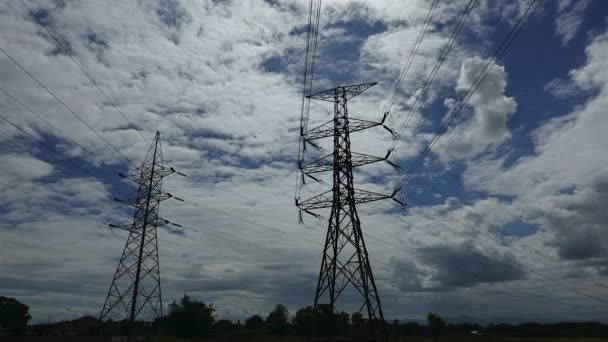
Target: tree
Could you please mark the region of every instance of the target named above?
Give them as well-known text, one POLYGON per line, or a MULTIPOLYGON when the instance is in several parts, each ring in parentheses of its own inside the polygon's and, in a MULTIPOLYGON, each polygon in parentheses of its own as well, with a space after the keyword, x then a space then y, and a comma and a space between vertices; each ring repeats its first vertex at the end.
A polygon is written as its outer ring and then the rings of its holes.
POLYGON ((297 311, 295 316, 292 321, 296 334, 300 336, 313 336, 316 329, 316 322, 318 318, 316 313, 313 307, 308 306, 297 311))
POLYGON ((334 334, 338 336, 340 336, 344 335, 348 332, 349 328, 350 316, 349 314, 343 311, 340 311, 342 312, 333 315, 334 334))
POLYGON ((354 326, 358 326, 358 327, 362 326, 364 322, 363 320, 363 316, 360 312, 356 312, 351 315, 351 321, 354 326))
POLYGON ((26 326, 28 321, 32 318, 29 314, 29 307, 14 298, 9 298, 0 296, 0 328, 13 328, 21 330, 21 334, 26 326))
POLYGON ((264 320, 261 316, 257 315, 253 315, 245 320, 245 324, 246 328, 251 329, 259 329, 263 328, 264 324, 264 320))
POLYGON ((212 326, 215 320, 213 314, 215 310, 212 304, 208 305, 204 303, 193 300, 185 294, 178 305, 175 301, 169 305, 169 313, 164 319, 164 329, 167 333, 182 337, 206 336, 210 334, 212 326))
POLYGON ((215 334, 220 335, 225 335, 230 333, 237 329, 236 328, 235 325, 229 320, 223 319, 221 320, 220 320, 214 324, 214 328, 215 334))
POLYGON ((441 333, 441 331, 445 328, 446 324, 442 317, 440 316, 436 313, 429 313, 427 316, 428 325, 435 342, 437 342, 441 333))
POLYGON ((282 335, 287 333, 289 329, 288 322, 288 311, 286 307, 280 304, 277 304, 272 312, 268 316, 266 320, 266 324, 269 328, 272 334, 278 335, 282 335))

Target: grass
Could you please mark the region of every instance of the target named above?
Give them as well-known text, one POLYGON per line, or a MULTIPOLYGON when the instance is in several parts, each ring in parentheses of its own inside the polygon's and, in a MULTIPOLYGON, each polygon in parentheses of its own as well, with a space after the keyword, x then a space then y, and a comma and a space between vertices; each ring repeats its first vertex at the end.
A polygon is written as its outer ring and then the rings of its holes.
MULTIPOLYGON (((561 337, 529 338, 524 337, 514 338, 499 338, 491 336, 463 336, 453 337, 447 336, 439 339, 439 342, 606 342, 607 338, 573 337, 561 337)), ((306 339, 293 337, 279 338, 270 337, 250 338, 202 339, 183 339, 167 336, 161 336, 153 339, 143 340, 153 342, 307 342, 306 339)), ((82 337, 76 338, 54 337, 0 337, 0 341, 31 342, 92 342, 111 341, 108 339, 104 340, 97 338, 90 338, 82 337)), ((391 338, 389 342, 434 342, 431 337, 404 336, 406 337, 391 338)), ((344 342, 348 340, 342 340, 339 342, 344 342)))
MULTIPOLYGON (((517 338, 501 338, 489 336, 465 336, 451 337, 447 336, 439 339, 439 342, 473 342, 477 341, 482 342, 606 342, 606 338, 572 337, 556 337, 534 338, 519 337, 517 338)), ((173 337, 162 337, 158 342, 217 342, 239 342, 243 341, 254 342, 307 342, 307 339, 297 338, 283 338, 263 337, 259 339, 221 339, 199 340, 178 339, 173 337)), ((390 342, 434 342, 431 337, 405 336, 403 337, 391 338, 390 342)))

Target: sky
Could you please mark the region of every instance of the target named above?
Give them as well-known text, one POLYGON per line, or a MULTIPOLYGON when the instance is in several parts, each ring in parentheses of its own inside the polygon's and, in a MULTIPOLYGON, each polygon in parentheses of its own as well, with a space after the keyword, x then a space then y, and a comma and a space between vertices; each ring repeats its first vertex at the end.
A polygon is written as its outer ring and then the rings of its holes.
MULTIPOLYGON (((280 302, 292 312, 312 304, 327 222, 307 215, 301 225, 294 204, 308 0, 196 1, 169 0, 105 2, 68 0, 40 1, 24 0, 44 26, 38 24, 19 0, 0 3, 0 237, 0 295, 14 297, 28 305, 35 323, 99 315, 127 235, 107 225, 130 222, 132 211, 111 198, 128 196, 136 188, 116 175, 134 170, 143 158, 156 131, 161 133, 164 161, 189 177, 167 176, 163 189, 188 201, 163 201, 160 216, 195 230, 159 227, 160 269, 165 305, 185 294, 216 306, 218 318, 242 319, 253 314, 265 315, 280 302)), ((499 321, 510 317, 534 320, 607 320, 603 306, 608 294, 608 219, 605 208, 608 203, 608 115, 608 4, 595 0, 546 0, 435 145, 402 189, 402 198, 411 208, 404 214, 393 201, 375 202, 357 207, 386 319, 421 319, 429 312, 499 321)), ((427 92, 420 93, 467 2, 440 0, 386 122, 396 131, 413 112, 391 158, 407 171, 416 161, 528 6, 530 0, 478 1, 427 92), (418 97, 422 105, 411 110, 418 97)), ((322 5, 313 93, 340 85, 374 82, 379 83, 349 102, 349 116, 379 121, 433 1, 365 1, 325 0, 322 5)), ((356 188, 390 194, 404 178, 386 162, 355 169, 356 188)), ((352 151, 384 156, 395 140, 385 129, 376 128, 352 134, 352 151)), ((331 118, 332 103, 311 102, 310 128, 331 118)), ((326 184, 308 183, 301 195, 304 199, 329 189, 326 184)))

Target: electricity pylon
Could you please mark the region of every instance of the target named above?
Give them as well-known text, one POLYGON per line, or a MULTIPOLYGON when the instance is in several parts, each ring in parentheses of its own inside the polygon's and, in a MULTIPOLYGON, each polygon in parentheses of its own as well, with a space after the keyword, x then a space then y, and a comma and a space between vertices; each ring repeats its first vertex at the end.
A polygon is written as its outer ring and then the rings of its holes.
POLYGON ((312 210, 327 208, 331 208, 329 222, 315 297, 314 306, 316 310, 325 311, 332 315, 338 313, 337 302, 343 292, 350 284, 363 299, 358 311, 367 316, 368 339, 374 341, 387 341, 387 336, 380 299, 374 279, 361 229, 361 225, 356 207, 357 204, 386 199, 392 199, 404 206, 403 203, 394 198, 396 191, 390 196, 354 188, 353 168, 381 161, 386 161, 395 167, 388 159, 390 150, 384 158, 359 153, 351 152, 350 133, 383 125, 383 123, 351 118, 348 114, 347 102, 377 83, 368 83, 359 85, 341 86, 308 96, 311 99, 334 102, 334 119, 303 133, 304 144, 309 144, 318 147, 313 141, 319 139, 333 137, 334 144, 332 153, 306 164, 299 165, 303 177, 309 177, 314 180, 318 180, 312 174, 323 172, 333 171, 333 189, 303 201, 296 199, 296 204, 300 210, 316 216, 312 210))
POLYGON ((160 133, 157 132, 154 139, 140 168, 127 175, 120 175, 135 182, 138 186, 137 195, 130 199, 114 199, 135 208, 133 223, 125 225, 110 225, 111 228, 123 229, 130 232, 100 315, 101 321, 116 307, 123 309, 129 322, 128 335, 130 339, 133 334, 134 322, 137 317, 146 307, 150 309, 156 318, 162 317, 162 304, 157 232, 158 227, 169 222, 158 217, 160 202, 169 198, 174 198, 171 194, 162 192, 162 184, 163 178, 173 173, 184 174, 179 173, 172 168, 166 168, 163 164, 163 160, 161 148, 160 133))

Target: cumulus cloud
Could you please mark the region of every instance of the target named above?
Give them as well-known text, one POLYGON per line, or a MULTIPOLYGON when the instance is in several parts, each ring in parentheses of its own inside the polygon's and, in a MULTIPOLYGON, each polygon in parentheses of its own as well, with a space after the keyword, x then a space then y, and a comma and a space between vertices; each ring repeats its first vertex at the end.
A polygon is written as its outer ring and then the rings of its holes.
MULTIPOLYGON (((443 160, 461 159, 475 156, 484 151, 488 148, 502 142, 510 137, 510 133, 507 124, 509 117, 517 110, 517 103, 515 99, 506 95, 507 74, 503 66, 495 66, 488 74, 481 86, 471 97, 468 104, 473 110, 473 116, 447 132, 445 136, 439 141, 435 150, 443 160)), ((465 60, 461 65, 460 72, 455 90, 459 92, 465 92, 469 89, 485 66, 487 61, 479 57, 474 57, 465 60)), ((446 99, 445 104, 450 110, 455 104, 455 99, 446 99)))
POLYGON ((505 282, 525 279, 527 273, 522 265, 510 258, 495 255, 489 256, 481 252, 471 243, 467 242, 456 246, 441 244, 420 248, 416 252, 416 259, 422 266, 417 266, 414 262, 406 260, 398 260, 394 261, 400 267, 394 271, 394 277, 397 284, 402 291, 428 291, 433 292, 459 288, 473 287, 480 284, 505 282))
MULTIPOLYGON (((280 301, 294 308, 310 304, 322 247, 305 240, 324 242, 325 222, 309 229, 298 225, 292 200, 306 15, 303 1, 124 1, 110 7, 101 2, 73 1, 27 2, 146 138, 161 130, 165 160, 193 178, 168 177, 163 184, 167 191, 200 205, 163 201, 160 216, 198 230, 174 231, 160 228, 159 239, 164 298, 171 301, 187 291, 202 300, 216 303, 221 317, 243 319, 243 315, 264 312, 280 301), (281 234, 271 227, 293 235, 281 234)), ((52 156, 11 127, 0 124, 1 135, 23 142, 29 154, 2 146, 2 168, 21 181, 20 188, 37 195, 38 199, 12 189, 5 189, 0 199, 2 240, 0 264, 2 293, 17 295, 33 309, 36 321, 62 307, 58 320, 98 313, 124 244, 124 233, 108 231, 107 223, 128 223, 133 212, 112 202, 109 196, 128 195, 134 185, 120 182, 113 174, 133 168, 5 57, 0 54, 1 86, 86 148, 86 152, 60 136, 17 103, 4 96, 0 97, 2 114, 71 157, 98 178, 66 177, 57 165, 50 166, 52 156)), ((458 311, 467 300, 452 292, 471 291, 521 278, 522 273, 491 274, 489 282, 472 282, 434 263, 446 263, 469 272, 493 272, 483 265, 505 259, 510 246, 495 236, 496 229, 479 220, 453 199, 428 207, 428 212, 453 226, 455 232, 416 216, 397 216, 390 201, 363 206, 359 210, 387 317, 419 316, 429 311, 424 288, 453 301, 441 307, 458 311), (394 269, 375 261, 398 260, 413 257, 417 278, 393 277, 394 269), (485 256, 465 244, 471 235, 484 240, 497 250, 485 256), (459 247, 444 249, 447 240, 459 247), (451 258, 467 265, 453 265, 451 258)), ((382 105, 431 3, 424 1, 325 1, 318 64, 337 72, 316 75, 315 85, 328 88, 348 79, 380 82, 348 105, 353 117, 378 121, 382 105)), ((3 48, 129 158, 138 163, 149 146, 126 121, 17 2, 3 2, 0 11, 3 48)), ((475 10, 472 20, 439 74, 432 92, 425 99, 423 111, 457 85, 457 91, 468 84, 481 52, 466 45, 470 36, 489 41, 494 28, 487 21, 500 8, 484 5, 475 10)), ((476 127, 486 146, 496 145, 510 136, 505 124, 515 103, 505 93, 506 71, 498 67, 486 82, 491 86, 471 101, 473 116, 465 124, 476 127)), ((443 0, 398 99, 395 119, 407 111, 420 85, 416 81, 428 73, 465 3, 443 0)), ((358 151, 384 156, 392 138, 380 127, 352 136, 352 147, 358 151)), ((390 193, 392 179, 379 163, 355 175, 361 188, 390 193)), ((500 225, 509 221, 500 210, 510 202, 498 197, 464 205, 483 212, 500 225)), ((334 108, 313 103, 311 122, 326 122, 334 108)), ((411 128, 417 130, 434 120, 419 113, 411 128)), ((407 138, 415 147, 424 145, 425 132, 407 138)), ((536 135, 539 142, 553 140, 549 129, 536 135)), ((551 123, 559 131, 572 122, 571 118, 551 123)), ((573 79, 597 84, 581 71, 573 79)))
POLYGON ((542 241, 539 247, 543 248, 542 243, 556 247, 558 257, 563 259, 583 261, 597 273, 601 272, 606 255, 606 246, 598 236, 606 234, 608 219, 603 208, 607 203, 606 156, 603 150, 608 143, 605 132, 608 122, 605 115, 605 109, 608 105, 608 78, 605 70, 607 66, 606 51, 608 47, 608 35, 604 33, 594 39, 587 49, 587 60, 586 65, 571 71, 570 85, 596 91, 584 105, 575 108, 572 112, 545 122, 531 134, 535 145, 535 154, 520 158, 508 166, 505 158, 488 159, 470 166, 467 172, 467 181, 476 184, 496 194, 513 196, 515 209, 529 222, 541 224, 543 232, 538 234, 542 241))
POLYGON ((599 175, 588 187, 574 188, 571 193, 559 194, 546 198, 541 205, 542 217, 545 226, 550 228, 555 234, 554 242, 561 257, 568 260, 588 260, 593 259, 608 260, 608 246, 601 237, 608 234, 608 215, 605 209, 608 204, 608 173, 599 175))

